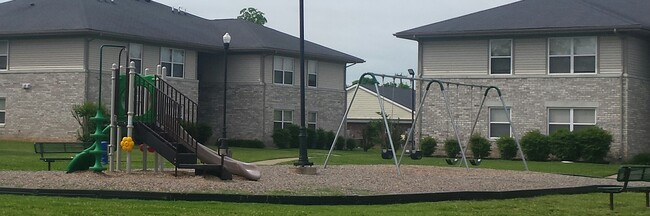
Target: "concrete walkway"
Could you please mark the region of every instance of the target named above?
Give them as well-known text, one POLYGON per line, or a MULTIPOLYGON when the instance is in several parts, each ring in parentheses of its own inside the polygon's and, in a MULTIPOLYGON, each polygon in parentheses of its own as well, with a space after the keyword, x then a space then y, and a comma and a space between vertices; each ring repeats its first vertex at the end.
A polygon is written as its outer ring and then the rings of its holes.
POLYGON ((282 163, 291 161, 295 161, 299 159, 297 158, 282 158, 278 159, 268 160, 253 162, 253 164, 260 165, 274 165, 282 163))

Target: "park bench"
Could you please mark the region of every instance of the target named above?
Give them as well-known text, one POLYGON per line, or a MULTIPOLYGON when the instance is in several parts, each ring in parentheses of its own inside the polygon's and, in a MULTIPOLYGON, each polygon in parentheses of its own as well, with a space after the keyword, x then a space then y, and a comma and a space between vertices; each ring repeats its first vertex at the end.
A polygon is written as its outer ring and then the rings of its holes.
POLYGON ((34 147, 35 153, 40 154, 40 160, 48 163, 48 171, 51 170, 51 163, 56 161, 67 160, 72 160, 73 156, 78 153, 89 147, 93 143, 84 143, 62 142, 35 142, 34 147), (68 154, 73 153, 75 154, 68 154))
POLYGON ((630 187, 628 182, 650 182, 650 166, 644 165, 624 165, 619 168, 618 173, 616 178, 618 182, 623 182, 623 186, 617 186, 599 187, 598 189, 600 192, 609 193, 610 209, 613 210, 613 193, 632 192, 644 192, 646 201, 646 207, 650 207, 650 186, 638 187, 630 187))

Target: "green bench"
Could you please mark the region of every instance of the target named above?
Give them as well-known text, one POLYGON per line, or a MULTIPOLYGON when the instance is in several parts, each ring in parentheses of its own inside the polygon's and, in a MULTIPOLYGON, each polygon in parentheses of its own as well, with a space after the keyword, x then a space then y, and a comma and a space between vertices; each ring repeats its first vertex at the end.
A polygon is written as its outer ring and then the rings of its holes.
POLYGON ((67 160, 72 160, 73 156, 78 153, 89 147, 93 143, 84 143, 62 142, 35 142, 34 147, 35 153, 40 154, 40 160, 48 163, 48 171, 51 170, 51 163, 56 161, 67 160))
POLYGON ((624 182, 622 186, 599 187, 598 190, 604 193, 609 193, 610 209, 613 210, 613 193, 632 192, 644 192, 646 200, 646 207, 650 207, 650 186, 640 187, 630 187, 628 182, 650 182, 650 166, 644 165, 624 165, 619 168, 616 180, 619 182, 624 182))

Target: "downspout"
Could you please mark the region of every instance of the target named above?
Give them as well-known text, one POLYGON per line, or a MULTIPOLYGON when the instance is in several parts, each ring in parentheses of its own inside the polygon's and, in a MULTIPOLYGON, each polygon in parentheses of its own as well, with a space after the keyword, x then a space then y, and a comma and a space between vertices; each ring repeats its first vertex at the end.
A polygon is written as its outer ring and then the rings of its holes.
POLYGON ((89 55, 90 49, 89 51, 90 42, 94 40, 94 38, 84 38, 84 66, 85 76, 84 95, 84 101, 89 100, 90 95, 89 90, 90 73, 89 62, 89 55))
POLYGON ((622 49, 621 61, 622 63, 622 70, 620 78, 621 92, 621 117, 620 121, 621 125, 620 130, 621 147, 619 149, 618 159, 620 163, 627 154, 629 148, 625 133, 627 131, 628 125, 626 125, 627 121, 626 111, 625 111, 628 105, 627 102, 627 97, 628 97, 626 85, 625 78, 628 73, 628 58, 627 54, 628 50, 628 42, 627 37, 622 35, 618 33, 617 28, 612 31, 621 39, 622 49))

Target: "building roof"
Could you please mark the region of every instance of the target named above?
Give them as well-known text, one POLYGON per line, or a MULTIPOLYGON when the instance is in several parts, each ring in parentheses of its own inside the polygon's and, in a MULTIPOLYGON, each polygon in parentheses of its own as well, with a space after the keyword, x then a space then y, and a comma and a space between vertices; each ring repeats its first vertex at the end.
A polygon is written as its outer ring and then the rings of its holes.
MULTIPOLYGON (((259 51, 293 55, 299 55, 299 38, 259 25, 240 20, 208 20, 153 1, 141 0, 14 0, 0 4, 0 37, 48 36, 65 35, 94 35, 119 38, 136 41, 167 44, 201 50, 214 51, 219 51, 223 50, 222 36, 228 31, 233 38, 229 49, 236 52, 259 51)), ((361 63, 365 60, 310 42, 305 41, 305 53, 309 57, 340 62, 361 63)))
POLYGON ((416 40, 423 38, 461 37, 474 36, 517 35, 555 33, 598 32, 631 31, 645 32, 650 30, 650 1, 646 0, 524 0, 517 2, 478 12, 404 31, 396 33, 395 36, 402 38, 416 40))
MULTIPOLYGON (((413 109, 412 100, 412 95, 413 91, 411 89, 407 89, 396 87, 389 87, 379 86, 379 91, 381 95, 385 98, 411 110, 413 109)), ((360 86, 376 95, 376 89, 374 85, 368 84, 363 84, 360 86)), ((354 89, 353 87, 348 87, 348 90, 354 89)))

